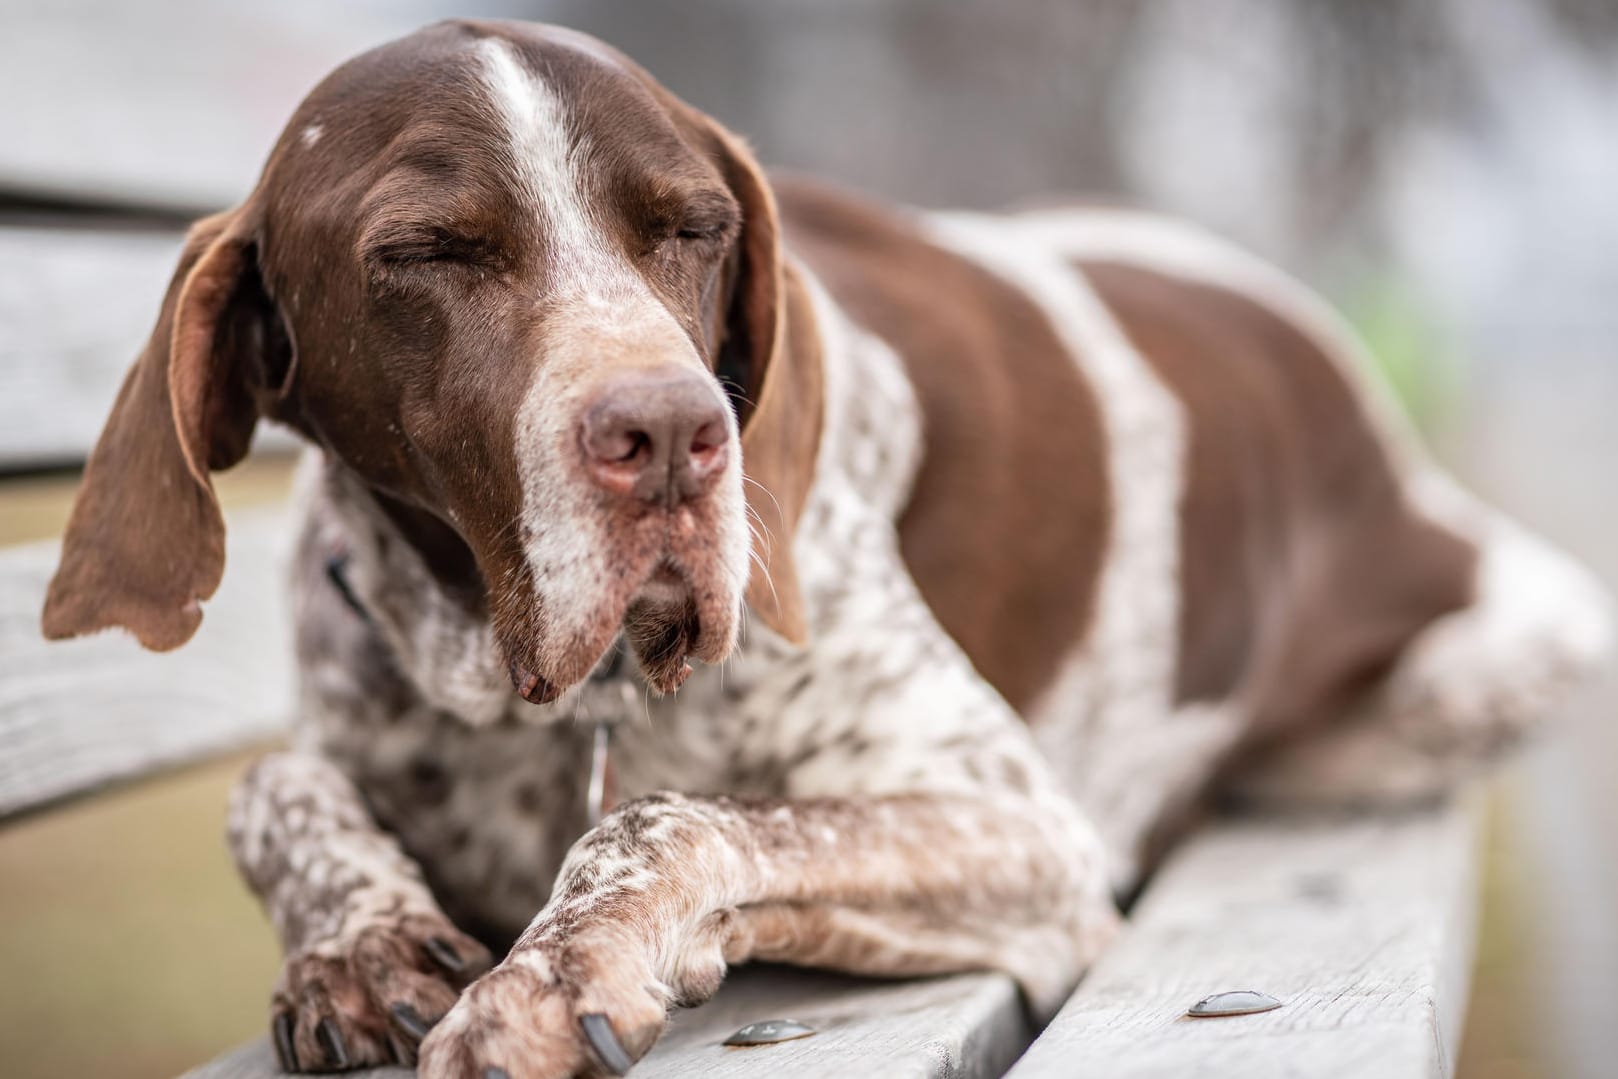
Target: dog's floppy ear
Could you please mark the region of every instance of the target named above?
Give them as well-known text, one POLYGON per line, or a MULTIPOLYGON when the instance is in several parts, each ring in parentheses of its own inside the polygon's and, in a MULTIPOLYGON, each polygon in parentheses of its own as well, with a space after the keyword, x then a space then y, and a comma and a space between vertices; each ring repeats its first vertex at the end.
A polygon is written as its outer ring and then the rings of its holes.
POLYGON ((792 553, 793 536, 812 480, 822 416, 822 376, 819 351, 806 296, 794 273, 783 266, 776 202, 760 167, 739 139, 709 121, 719 144, 721 169, 743 212, 743 226, 736 253, 716 370, 741 389, 741 439, 747 503, 754 521, 754 559, 746 594, 747 603, 771 629, 794 643, 803 643, 807 633, 805 610, 792 553))
POLYGON ((41 624, 47 638, 61 639, 119 625, 130 630, 147 649, 168 650, 191 638, 201 620, 200 602, 214 594, 224 571, 224 524, 209 472, 235 464, 246 454, 258 412, 253 388, 269 377, 283 389, 291 369, 291 346, 259 279, 255 246, 245 232, 242 210, 201 220, 190 231, 151 336, 126 378, 89 460, 65 533, 59 566, 47 592, 41 624))

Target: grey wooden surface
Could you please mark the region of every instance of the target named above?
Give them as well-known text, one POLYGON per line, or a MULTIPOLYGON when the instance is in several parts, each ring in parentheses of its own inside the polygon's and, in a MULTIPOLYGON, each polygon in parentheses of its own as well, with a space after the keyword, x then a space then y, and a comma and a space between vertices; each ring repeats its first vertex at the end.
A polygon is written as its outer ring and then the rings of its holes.
MULTIPOLYGON (((698 1008, 676 1013, 668 1032, 631 1073, 637 1079, 743 1079, 814 1079, 827 1076, 867 1076, 903 1079, 987 1079, 1003 1074, 1031 1037, 1020 1000, 1010 980, 1001 975, 979 974, 916 981, 880 982, 814 972, 765 968, 737 971, 713 1000, 698 1008), (796 1018, 818 1029, 816 1036, 771 1046, 729 1049, 720 1043, 742 1025, 770 1018, 796 1018)), ((268 1042, 260 1040, 187 1074, 186 1079, 266 1079, 279 1073, 268 1042)), ((358 1073, 376 1079, 410 1076, 410 1070, 395 1068, 358 1073)))
MULTIPOLYGON (((236 203, 248 192, 282 125, 305 92, 346 56, 454 12, 443 0, 394 0, 384 3, 332 4, 314 0, 281 0, 274 4, 225 4, 210 0, 166 0, 162 3, 119 3, 114 0, 55 0, 45 3, 5 2, 0 20, 0 187, 63 198, 208 211, 236 203)), ((522 5, 480 4, 481 11, 522 5)))
POLYGON ((1477 908, 1476 810, 1464 799, 1439 810, 1395 818, 1306 822, 1224 821, 1193 838, 1155 878, 1120 939, 1102 958, 1067 1005, 1011 1073, 1012 1079, 1051 1079, 1079 1075, 1126 1079, 1309 1077, 1315 1079, 1449 1076, 1453 1071, 1469 981, 1477 908), (1258 989, 1283 1001, 1281 1009, 1249 1017, 1187 1019, 1185 1009, 1208 994, 1234 989, 1258 989))
POLYGON ((123 375, 151 330, 180 246, 180 232, 0 226, 0 432, 0 467, 23 467, 83 460, 98 434, 123 375))
MULTIPOLYGON (((92 226, 0 225, 0 470, 78 463, 89 454, 125 373, 150 334, 183 238, 180 229, 113 227, 109 219, 92 219, 92 226)), ((258 444, 287 448, 293 443, 289 435, 265 428, 258 444)))
POLYGON ((290 540, 285 510, 255 510, 233 515, 228 522, 226 574, 220 592, 206 605, 202 627, 191 643, 174 653, 146 653, 128 635, 110 632, 68 642, 46 642, 39 633, 39 612, 47 582, 56 564, 57 543, 39 543, 0 549, 0 817, 87 790, 273 737, 283 729, 292 707, 293 677, 281 555, 290 540))

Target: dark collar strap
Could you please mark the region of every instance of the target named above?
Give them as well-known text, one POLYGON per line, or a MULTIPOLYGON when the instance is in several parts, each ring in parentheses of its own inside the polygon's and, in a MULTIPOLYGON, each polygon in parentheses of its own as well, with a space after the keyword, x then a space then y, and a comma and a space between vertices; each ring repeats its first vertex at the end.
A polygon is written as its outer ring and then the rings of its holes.
POLYGON ((346 549, 340 549, 328 555, 324 565, 325 576, 348 607, 364 621, 369 624, 373 621, 368 611, 360 601, 352 588, 347 576, 347 571, 350 555, 346 549))

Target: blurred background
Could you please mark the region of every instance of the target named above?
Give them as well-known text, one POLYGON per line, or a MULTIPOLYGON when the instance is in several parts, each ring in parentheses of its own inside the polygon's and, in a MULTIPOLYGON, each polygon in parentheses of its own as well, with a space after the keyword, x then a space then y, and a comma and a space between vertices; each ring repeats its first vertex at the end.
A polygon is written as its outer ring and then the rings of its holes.
MULTIPOLYGON (((1226 232, 1324 290, 1361 328, 1440 454, 1468 483, 1618 580, 1618 0, 554 0, 461 7, 431 0, 247 3, 182 0, 0 0, 0 544, 47 540, 60 531, 79 464, 155 312, 187 219, 240 200, 295 101, 342 57, 447 14, 543 18, 595 33, 629 52, 680 94, 748 137, 763 159, 925 206, 996 207, 1072 191, 1183 214, 1226 232)), ((0 1070, 10 1075, 171 1075, 261 1031, 276 960, 271 935, 228 867, 221 836, 224 795, 239 755, 0 824, 0 1070)), ((1610 1076, 1618 1065, 1618 734, 1611 681, 1493 785, 1483 940, 1459 1074, 1478 1077, 1610 1076)), ((289 441, 270 437, 223 485, 228 507, 274 501, 286 493, 289 441)), ((0 621, 32 620, 31 599, 0 595, 0 621)), ((8 698, 0 684, 0 772, 7 768, 8 698)))

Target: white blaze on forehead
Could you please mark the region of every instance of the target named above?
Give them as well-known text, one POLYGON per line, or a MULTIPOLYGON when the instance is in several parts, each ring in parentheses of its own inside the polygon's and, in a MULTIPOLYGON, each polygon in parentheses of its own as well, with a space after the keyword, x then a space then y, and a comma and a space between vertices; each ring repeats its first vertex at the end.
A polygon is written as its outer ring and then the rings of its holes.
POLYGON ((557 337, 581 327, 656 354, 656 359, 702 364, 678 324, 614 244, 593 205, 587 179, 592 143, 555 89, 525 66, 509 42, 491 38, 478 43, 483 81, 504 126, 520 191, 539 223, 550 271, 552 304, 567 309, 557 317, 557 337))
POLYGON ((554 89, 526 68, 507 42, 491 38, 479 42, 483 80, 505 126, 518 181, 540 219, 549 254, 565 282, 596 286, 587 293, 611 285, 623 286, 637 283, 622 259, 607 248, 600 223, 594 220, 580 166, 590 156, 591 144, 587 134, 577 130, 567 108, 554 89))

